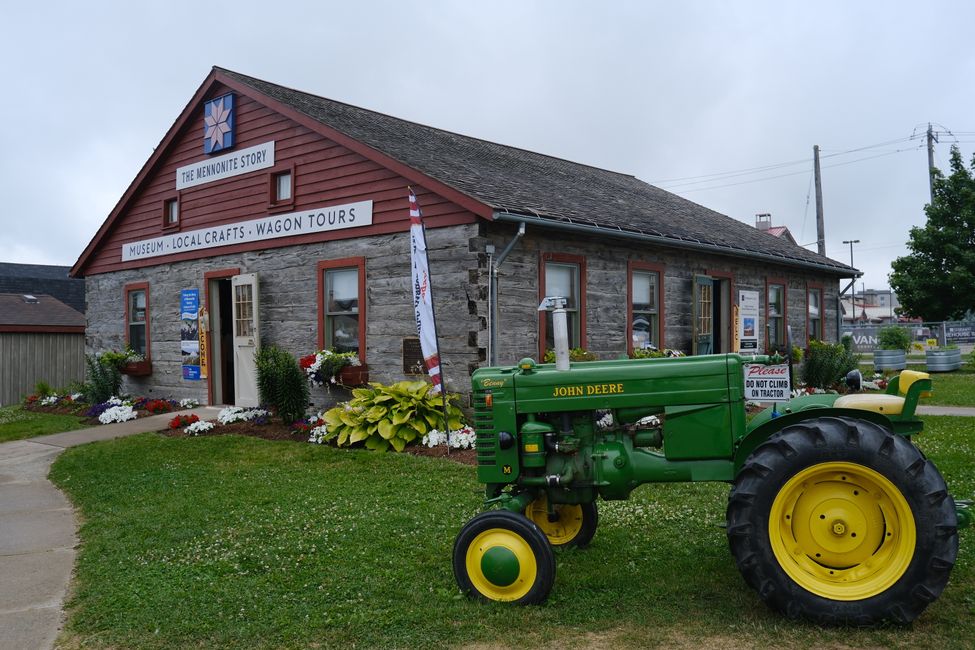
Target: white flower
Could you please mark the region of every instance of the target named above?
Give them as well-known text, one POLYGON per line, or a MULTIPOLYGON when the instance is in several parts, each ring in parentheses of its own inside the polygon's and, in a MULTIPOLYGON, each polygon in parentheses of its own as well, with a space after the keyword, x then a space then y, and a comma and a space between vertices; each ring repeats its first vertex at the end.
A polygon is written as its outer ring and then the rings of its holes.
POLYGON ((111 407, 102 413, 98 418, 101 423, 106 424, 116 422, 122 422, 137 418, 137 413, 133 410, 131 405, 126 404, 122 404, 111 407))
POLYGON ((76 401, 80 399, 83 395, 82 393, 75 393, 70 395, 72 401, 76 401))
POLYGON ((199 406, 199 401, 195 399, 191 398, 184 398, 179 401, 179 406, 185 409, 190 408, 194 408, 199 406))
POLYGON ((233 406, 222 409, 217 416, 217 420, 222 424, 228 424, 241 421, 249 421, 261 417, 266 417, 271 414, 266 409, 254 408, 245 408, 233 406))
POLYGON ((607 430, 611 428, 614 424, 613 416, 611 411, 606 411, 596 422, 597 427, 602 430, 607 430))
POLYGON ((327 425, 323 424, 314 428, 310 432, 310 436, 308 440, 309 443, 318 444, 324 444, 326 441, 327 429, 327 425))
POLYGON ((196 436, 200 433, 208 431, 213 429, 215 425, 211 422, 201 420, 191 424, 184 429, 185 433, 196 436))
POLYGON ((443 445, 448 445, 452 448, 459 449, 474 449, 476 441, 476 432, 470 426, 465 426, 458 430, 451 431, 449 435, 436 429, 431 430, 423 437, 421 443, 430 448, 443 445))
POLYGON ((55 394, 56 395, 51 395, 44 397, 40 400, 39 399, 39 404, 43 406, 50 406, 55 405, 58 401, 59 397, 55 394))

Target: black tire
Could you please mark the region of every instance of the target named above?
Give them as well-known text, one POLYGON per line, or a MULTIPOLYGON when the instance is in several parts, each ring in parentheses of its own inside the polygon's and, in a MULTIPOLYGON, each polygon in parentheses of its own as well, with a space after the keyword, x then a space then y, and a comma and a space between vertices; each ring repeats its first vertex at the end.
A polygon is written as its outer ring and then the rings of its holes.
POLYGON ((598 525, 598 509, 594 502, 579 504, 556 504, 555 509, 557 517, 556 521, 549 521, 547 511, 547 498, 543 495, 528 505, 524 514, 539 527, 552 546, 556 548, 576 547, 584 549, 588 546, 596 532, 598 525))
POLYGON ((911 442, 874 423, 843 417, 822 417, 787 426, 756 449, 741 468, 730 495, 727 513, 729 545, 744 579, 768 605, 792 618, 805 618, 821 624, 835 623, 869 625, 885 621, 907 623, 915 619, 944 589, 959 549, 955 505, 938 470, 911 442))
POLYGON ((482 513, 469 521, 456 538, 453 550, 453 570, 458 585, 464 593, 486 601, 510 602, 517 605, 539 604, 545 601, 554 583, 556 566, 553 550, 543 532, 531 521, 523 515, 503 510, 482 513))

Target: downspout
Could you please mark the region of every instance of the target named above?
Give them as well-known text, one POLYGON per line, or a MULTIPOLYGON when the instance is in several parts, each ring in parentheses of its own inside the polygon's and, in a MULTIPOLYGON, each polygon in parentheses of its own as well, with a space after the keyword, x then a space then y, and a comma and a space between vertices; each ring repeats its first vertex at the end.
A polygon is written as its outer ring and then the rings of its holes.
POLYGON ((525 222, 520 222, 517 232, 514 237, 494 260, 489 262, 490 269, 489 286, 489 338, 488 365, 496 366, 498 357, 497 346, 498 314, 497 281, 499 268, 518 242, 525 235, 526 226, 525 222))

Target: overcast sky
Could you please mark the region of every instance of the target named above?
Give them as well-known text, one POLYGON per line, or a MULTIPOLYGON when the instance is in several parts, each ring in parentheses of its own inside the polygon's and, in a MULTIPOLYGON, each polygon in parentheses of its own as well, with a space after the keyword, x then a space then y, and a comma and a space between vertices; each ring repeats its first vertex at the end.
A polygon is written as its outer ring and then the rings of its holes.
POLYGON ((929 199, 923 134, 929 121, 941 132, 935 164, 947 164, 950 143, 957 140, 967 161, 975 145, 975 50, 970 45, 975 3, 967 2, 650 2, 489 1, 393 2, 101 2, 2 3, 0 17, 4 93, 0 108, 0 189, 3 195, 0 261, 72 265, 213 65, 433 126, 631 174, 751 225, 756 213, 771 212, 774 224, 787 226, 801 244, 816 242, 815 197, 812 191, 812 145, 822 147, 827 255, 848 263, 850 252, 841 240, 859 239, 854 260, 868 288, 886 288, 890 260, 904 253, 910 226, 924 224, 923 206, 929 199))

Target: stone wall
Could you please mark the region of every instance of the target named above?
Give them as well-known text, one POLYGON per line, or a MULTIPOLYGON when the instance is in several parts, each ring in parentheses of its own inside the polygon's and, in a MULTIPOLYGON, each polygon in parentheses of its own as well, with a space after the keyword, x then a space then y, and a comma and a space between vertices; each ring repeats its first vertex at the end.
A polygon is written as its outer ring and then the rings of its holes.
MULTIPOLYGON (((530 226, 499 270, 498 290, 499 300, 499 364, 512 364, 524 356, 538 356, 538 291, 539 261, 542 253, 554 252, 585 256, 587 268, 587 339, 585 347, 605 359, 617 358, 626 351, 627 262, 631 260, 663 265, 665 270, 663 282, 664 324, 664 346, 690 353, 692 348, 692 284, 695 274, 732 274, 733 303, 737 302, 737 290, 759 291, 761 312, 760 351, 765 347, 766 276, 786 278, 788 283, 788 322, 792 328, 795 346, 806 347, 806 287, 809 282, 823 285, 824 335, 827 340, 836 341, 838 280, 788 267, 720 255, 676 250, 622 240, 604 240, 533 230, 530 226)), ((517 228, 509 223, 490 226, 485 237, 500 252, 514 237, 517 228)))
MULTIPOLYGON (((300 357, 317 350, 317 263, 324 260, 361 256, 366 258, 366 360, 370 367, 370 380, 387 383, 409 378, 402 371, 402 340, 416 335, 410 285, 410 261, 408 232, 353 240, 347 240, 229 255, 86 277, 88 308, 87 350, 92 352, 125 347, 123 287, 130 282, 149 282, 152 375, 143 378, 126 377, 125 391, 136 394, 207 400, 207 382, 182 379, 179 339, 179 303, 181 290, 199 288, 202 302, 205 292, 204 272, 239 266, 242 273, 258 273, 260 334, 262 344, 275 344, 300 357)), ((476 344, 486 324, 478 315, 475 300, 487 300, 476 283, 470 282, 472 268, 476 272, 478 255, 472 251, 471 241, 478 233, 476 224, 429 230, 427 235, 441 346, 448 381, 466 387, 470 368, 484 359, 476 344)), ((328 397, 322 389, 312 389, 313 402, 320 406, 348 396, 341 390, 328 397)))
MULTIPOLYGON (((86 279, 88 307, 87 349, 91 352, 125 347, 123 285, 145 281, 149 283, 152 376, 126 379, 126 392, 164 397, 207 399, 206 381, 182 380, 178 315, 181 289, 197 288, 205 296, 204 272, 232 267, 259 274, 261 344, 275 344, 300 357, 317 349, 317 262, 325 260, 363 256, 366 260, 366 354, 371 380, 387 383, 420 376, 403 374, 403 339, 416 337, 412 306, 408 232, 386 235, 230 255, 91 276, 86 279)), ((499 363, 511 365, 524 356, 538 356, 538 286, 540 253, 555 252, 585 256, 587 264, 587 348, 603 359, 615 359, 626 352, 627 261, 636 260, 664 265, 664 346, 691 352, 692 277, 707 273, 731 273, 735 300, 739 289, 757 290, 761 297, 760 350, 764 350, 765 276, 788 279, 788 317, 797 346, 806 346, 806 283, 822 284, 824 291, 824 329, 827 340, 835 340, 838 282, 817 274, 733 257, 681 251, 621 240, 602 240, 541 231, 530 226, 499 271, 499 363)), ((481 223, 428 230, 427 237, 437 320, 445 378, 450 392, 469 393, 469 374, 485 361, 488 342, 488 258, 485 247, 493 243, 497 254, 515 237, 515 225, 481 223)), ((329 395, 321 389, 312 389, 314 405, 322 406, 347 397, 341 390, 329 395)))

